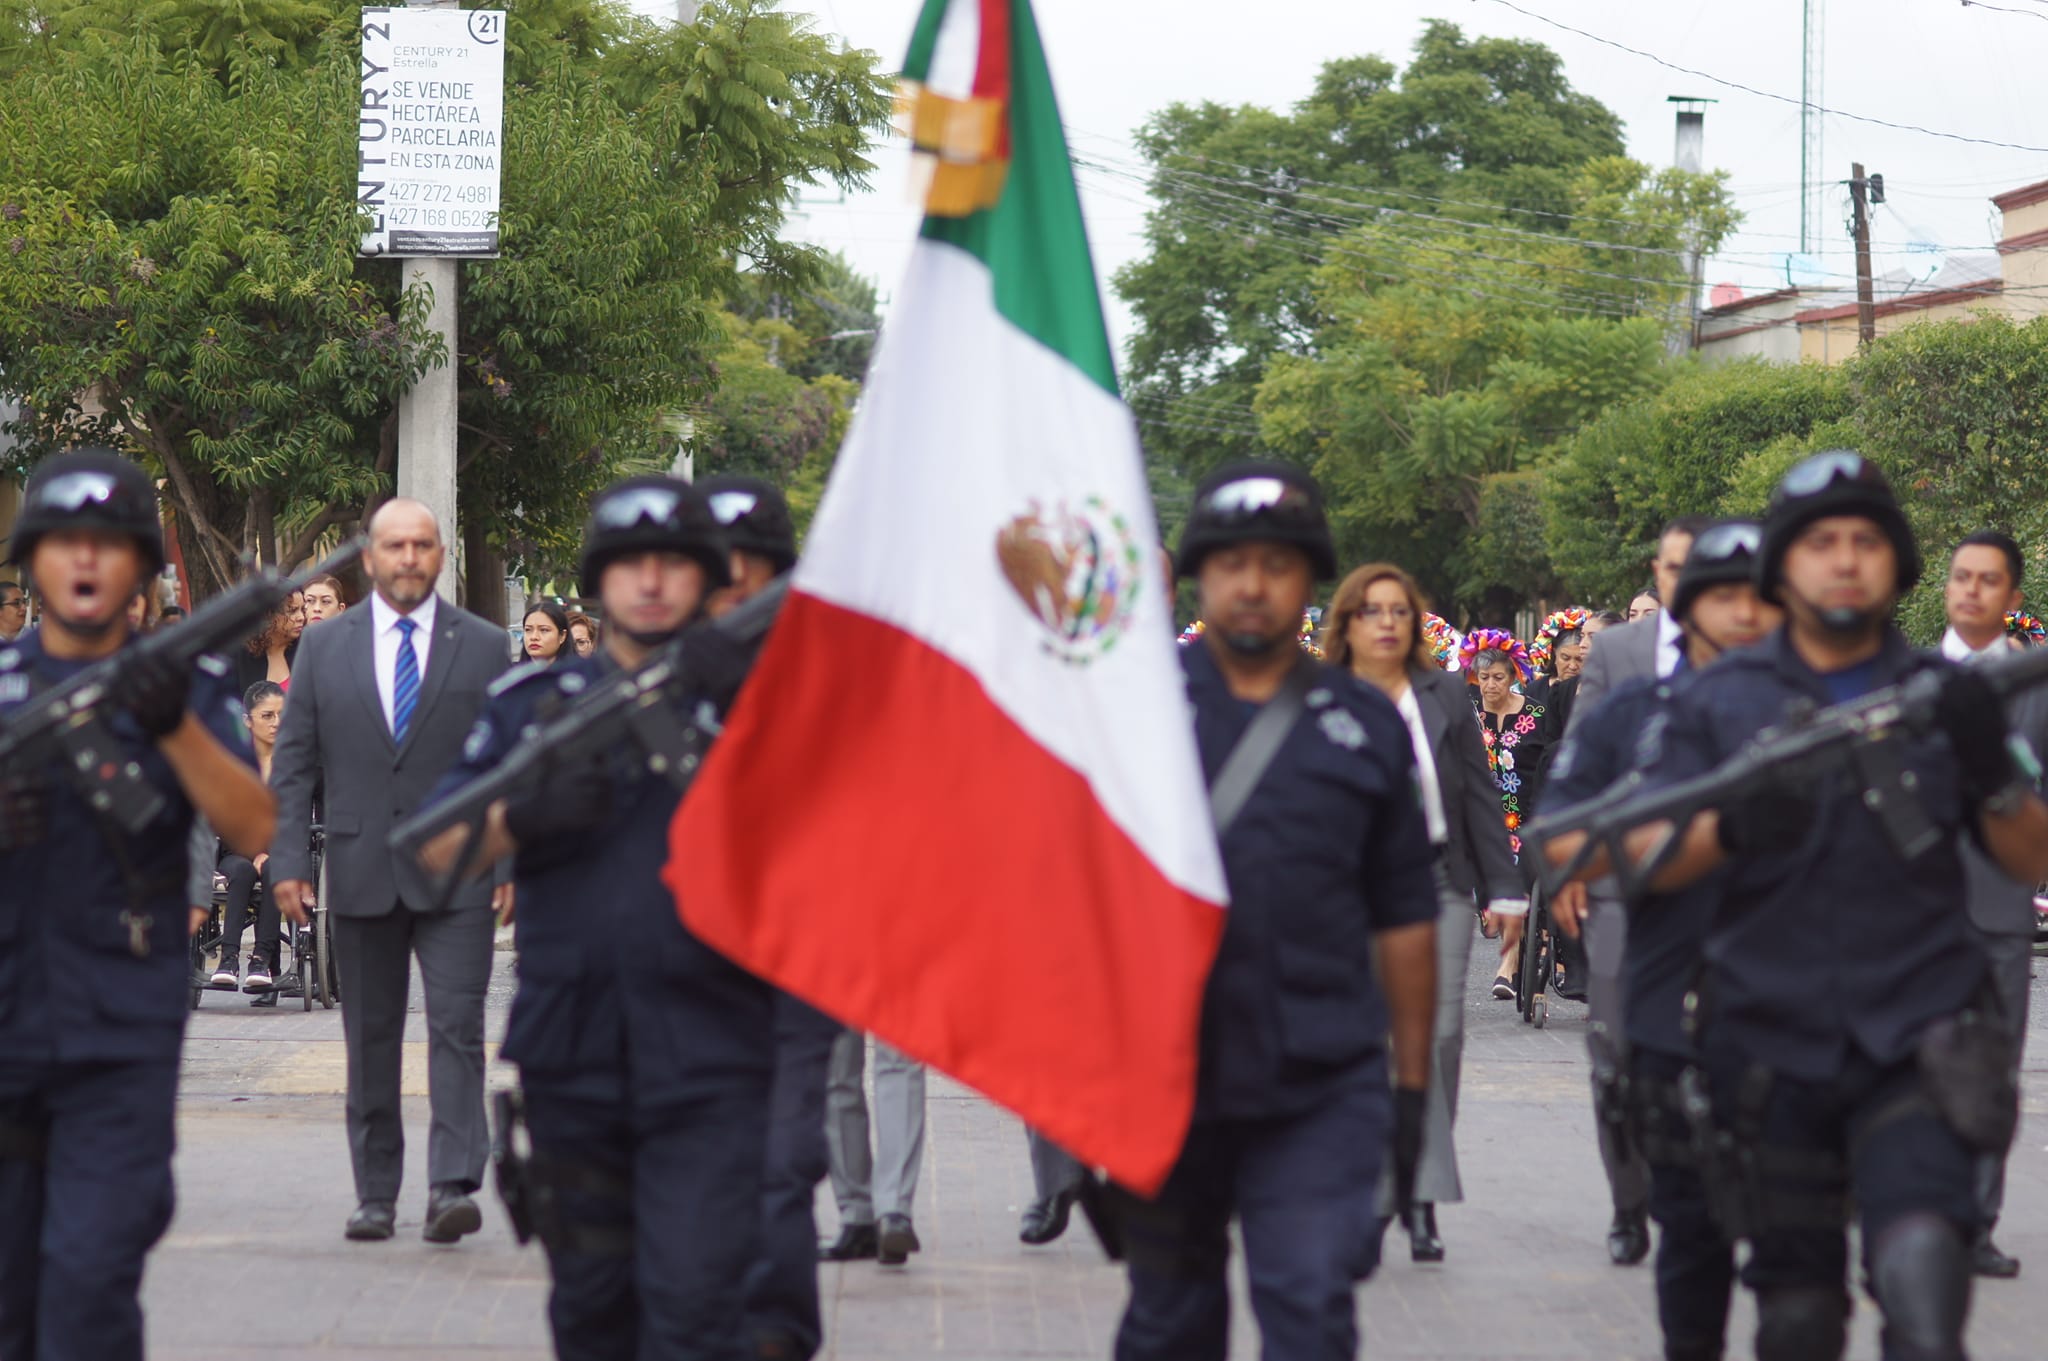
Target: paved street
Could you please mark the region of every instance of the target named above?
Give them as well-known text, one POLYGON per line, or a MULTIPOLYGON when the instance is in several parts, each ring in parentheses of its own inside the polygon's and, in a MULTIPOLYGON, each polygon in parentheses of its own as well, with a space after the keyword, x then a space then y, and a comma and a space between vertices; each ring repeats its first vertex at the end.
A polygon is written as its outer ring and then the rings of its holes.
MULTIPOLYGON (((350 1245, 339 1232, 352 1203, 342 1119, 343 1053, 338 1012, 251 1011, 239 996, 208 993, 188 1038, 178 1157, 179 1215, 150 1267, 146 1290, 152 1356, 177 1361, 311 1352, 338 1358, 546 1357, 545 1273, 539 1249, 516 1250, 495 1201, 487 1205, 485 1233, 452 1250, 419 1241, 426 1120, 423 1018, 413 1016, 408 1055, 408 1181, 395 1242, 350 1245)), ((1389 1239, 1393 1263, 1360 1291, 1367 1355, 1376 1358, 1654 1358, 1658 1350, 1649 1272, 1608 1267, 1601 1242, 1608 1215, 1587 1110, 1582 1009, 1559 1003, 1545 1031, 1530 1030, 1484 992, 1492 951, 1482 945, 1474 962, 1460 1146, 1468 1203, 1441 1212, 1450 1259, 1443 1267, 1411 1267, 1398 1232, 1389 1239)), ((952 1083, 935 1080, 917 1222, 926 1250, 899 1272, 864 1263, 824 1270, 829 1356, 854 1361, 912 1358, 1106 1358, 1123 1288, 1082 1227, 1049 1249, 1023 1249, 1014 1238, 1017 1210, 1030 1192, 1024 1140, 1017 1122, 952 1083)), ((1971 1339, 1975 1358, 2038 1358, 2048 1299, 2032 1282, 2048 1274, 2048 1057, 2039 1019, 2047 1007, 2037 980, 2026 1105, 2002 1242, 2029 1264, 2021 1282, 1981 1284, 1971 1339)), ((491 1034, 502 1032, 512 956, 501 953, 491 1000, 491 1034)), ((1876 1358, 1874 1311, 1859 1300, 1853 1358, 1876 1358)), ((1257 1355, 1248 1319, 1240 1307, 1235 1357, 1257 1355)), ((1736 1355, 1747 1355, 1752 1318, 1745 1307, 1735 1321, 1736 1355)), ((833 1229, 829 1195, 820 1196, 821 1227, 833 1229)))

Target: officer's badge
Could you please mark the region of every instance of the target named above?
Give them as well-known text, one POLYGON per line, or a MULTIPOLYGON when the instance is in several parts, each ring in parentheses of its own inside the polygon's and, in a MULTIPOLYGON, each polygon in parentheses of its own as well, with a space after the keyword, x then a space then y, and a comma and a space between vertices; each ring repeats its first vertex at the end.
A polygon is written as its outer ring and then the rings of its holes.
POLYGON ((1311 710, 1320 710, 1328 707, 1334 700, 1334 695, 1328 688, 1319 686, 1309 691, 1304 698, 1305 705, 1311 710))
POLYGON ((1087 665, 1109 652, 1127 630, 1143 588, 1146 564, 1126 518, 1096 496, 1073 505, 1063 501, 1049 508, 1034 501, 1025 513, 1015 516, 996 535, 996 552, 1001 569, 1021 602, 1042 629, 1041 646, 1051 655, 1073 665, 1087 665))
POLYGON ((21 654, 18 649, 10 647, 5 649, 0 649, 0 672, 14 671, 20 664, 21 654))
POLYGON ((0 674, 0 703, 11 704, 25 701, 29 698, 30 690, 29 678, 25 674, 18 673, 0 674))
POLYGON ((1317 725, 1325 737, 1332 744, 1350 751, 1360 750, 1366 744, 1367 736, 1365 730, 1356 717, 1347 710, 1339 708, 1331 708, 1322 713, 1317 725))
POLYGON ((570 672, 560 677, 558 686, 561 693, 567 695, 575 695, 585 688, 587 683, 586 679, 581 673, 570 672))
POLYGON ((465 760, 472 761, 479 759, 491 740, 492 730, 490 722, 484 718, 478 718, 464 741, 463 752, 465 760))
POLYGON ((215 654, 201 654, 196 663, 197 667, 209 675, 217 679, 226 677, 229 672, 229 665, 225 659, 215 654))

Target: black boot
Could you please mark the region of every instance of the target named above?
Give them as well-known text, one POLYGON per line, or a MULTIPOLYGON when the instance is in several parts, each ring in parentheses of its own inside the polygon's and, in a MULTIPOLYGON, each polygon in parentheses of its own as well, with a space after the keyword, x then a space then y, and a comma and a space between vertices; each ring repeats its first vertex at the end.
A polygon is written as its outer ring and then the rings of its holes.
POLYGON ((1404 1224, 1411 1241, 1411 1261, 1418 1263, 1439 1263, 1445 1259, 1445 1247, 1439 1235, 1434 1214, 1434 1203, 1418 1201, 1406 1214, 1404 1224))
POLYGON ((1631 1266, 1639 1264, 1648 1254, 1651 1247, 1646 1210, 1616 1210, 1607 1239, 1607 1245, 1611 1262, 1618 1266, 1631 1266))

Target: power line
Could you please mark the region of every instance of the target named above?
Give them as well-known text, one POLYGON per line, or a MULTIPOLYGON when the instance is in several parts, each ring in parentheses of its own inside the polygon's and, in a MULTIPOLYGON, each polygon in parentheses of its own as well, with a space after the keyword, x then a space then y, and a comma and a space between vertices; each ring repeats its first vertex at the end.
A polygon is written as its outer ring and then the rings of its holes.
MULTIPOLYGON (((1495 4, 1551 27, 1652 62, 1673 71, 1709 81, 1722 87, 1802 108, 1806 107, 1805 101, 1776 92, 1765 90, 1694 68, 1683 66, 1656 54, 1554 19, 1508 0, 1489 0, 1495 4)), ((1832 117, 1969 144, 2047 154, 2048 148, 1962 134, 1814 105, 1818 112, 1832 117)))
POLYGON ((1995 12, 2025 16, 2048 22, 2048 13, 2040 10, 2023 10, 2000 5, 1986 3, 1985 0, 1960 0, 1965 8, 1974 7, 1995 12))

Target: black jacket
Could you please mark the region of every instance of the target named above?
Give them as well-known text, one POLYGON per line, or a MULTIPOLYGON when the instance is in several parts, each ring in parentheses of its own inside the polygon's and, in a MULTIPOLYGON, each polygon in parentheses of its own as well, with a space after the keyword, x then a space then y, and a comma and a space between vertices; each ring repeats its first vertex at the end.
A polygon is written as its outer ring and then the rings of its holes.
POLYGON ((1464 676, 1433 668, 1411 668, 1409 676, 1428 734, 1444 807, 1447 832, 1445 867, 1451 882, 1460 892, 1480 894, 1485 900, 1526 898, 1528 891, 1510 848, 1498 791, 1495 787, 1464 676))

